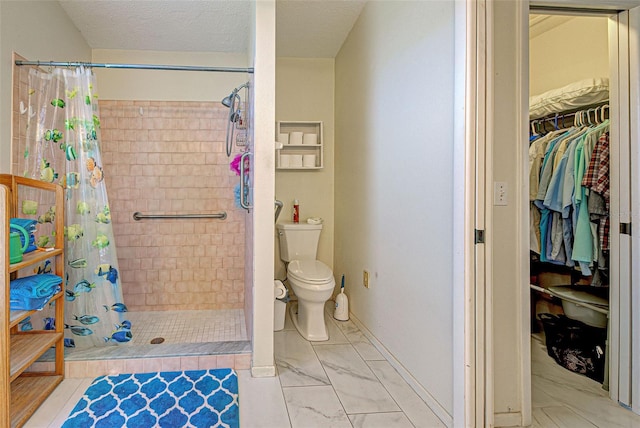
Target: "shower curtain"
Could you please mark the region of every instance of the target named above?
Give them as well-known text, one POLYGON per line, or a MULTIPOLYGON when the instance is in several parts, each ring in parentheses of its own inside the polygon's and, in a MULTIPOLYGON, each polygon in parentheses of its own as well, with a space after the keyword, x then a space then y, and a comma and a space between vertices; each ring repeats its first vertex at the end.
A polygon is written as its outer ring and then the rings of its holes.
MULTIPOLYGON (((33 69, 29 70, 28 112, 26 148, 18 171, 22 170, 25 177, 61 184, 65 190, 65 277, 63 281, 65 288, 65 321, 54 320, 51 308, 45 310, 42 321, 45 329, 52 328, 53 323, 65 322, 65 346, 81 348, 129 342, 132 338, 130 322, 126 320, 126 307, 123 302, 116 251, 100 151, 100 123, 98 110, 96 80, 90 69, 80 67, 73 69, 54 69, 49 73, 33 69)), ((38 220, 37 245, 44 247, 52 244, 51 224, 56 210, 34 194, 27 194, 22 204, 21 217, 30 217, 38 220)), ((39 270, 46 272, 49 267, 42 265, 39 270)))

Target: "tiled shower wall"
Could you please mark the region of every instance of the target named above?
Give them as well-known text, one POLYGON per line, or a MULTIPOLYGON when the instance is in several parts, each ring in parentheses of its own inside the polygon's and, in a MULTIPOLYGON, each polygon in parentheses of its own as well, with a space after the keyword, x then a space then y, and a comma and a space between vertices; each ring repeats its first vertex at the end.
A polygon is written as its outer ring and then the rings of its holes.
POLYGON ((244 235, 245 211, 234 206, 234 187, 240 180, 229 168, 230 159, 223 153, 228 110, 219 103, 185 102, 110 101, 100 100, 100 110, 103 165, 109 198, 125 302, 130 310, 240 309, 244 307, 244 235), (227 220, 206 219, 133 220, 133 213, 154 214, 206 213, 227 211, 227 220))

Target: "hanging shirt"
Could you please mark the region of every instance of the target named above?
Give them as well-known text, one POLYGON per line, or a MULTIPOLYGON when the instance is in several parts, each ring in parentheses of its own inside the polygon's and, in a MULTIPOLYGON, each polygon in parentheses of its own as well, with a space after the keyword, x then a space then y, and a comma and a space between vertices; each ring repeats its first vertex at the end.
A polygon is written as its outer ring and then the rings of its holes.
POLYGON ((540 255, 540 244, 541 240, 540 231, 540 211, 533 203, 537 197, 541 171, 542 165, 549 142, 565 132, 565 130, 554 131, 539 138, 530 145, 529 150, 529 188, 530 210, 530 250, 540 255))
MULTIPOLYGON (((591 155, 590 151, 587 155, 588 148, 593 146, 593 139, 597 140, 607 127, 602 125, 595 128, 585 136, 584 140, 578 143, 576 147, 574 179, 575 185, 575 201, 574 208, 578 214, 576 224, 574 228, 574 243, 572 253, 572 258, 580 263, 583 274, 590 270, 588 267, 594 259, 594 250, 593 243, 594 239, 590 223, 590 217, 588 211, 588 188, 581 186, 591 155)), ((595 252, 596 257, 597 259, 597 252, 595 252)))
POLYGON ((595 146, 587 169, 583 178, 582 185, 601 195, 604 200, 605 204, 604 210, 590 209, 591 219, 595 216, 599 217, 598 227, 599 245, 601 251, 609 250, 609 228, 610 220, 608 215, 610 198, 609 159, 609 133, 605 132, 598 140, 595 146))
MULTIPOLYGON (((559 142, 563 139, 562 136, 553 140, 549 143, 542 163, 540 179, 536 200, 544 201, 546 193, 553 171, 553 162, 559 142)), ((542 208, 541 202, 538 206, 542 208)))
MULTIPOLYGON (((574 266, 574 262, 571 258, 573 237, 571 223, 567 221, 569 213, 565 206, 567 199, 571 207, 571 198, 573 191, 573 186, 566 186, 567 176, 567 167, 572 156, 574 147, 584 134, 579 132, 559 143, 565 146, 564 152, 554 171, 548 187, 544 202, 544 206, 548 209, 554 211, 552 225, 552 230, 550 234, 552 247, 551 253, 547 252, 547 259, 562 262, 568 266, 574 266)), ((555 154, 558 160, 559 151, 555 154)))
POLYGON ((549 187, 557 185, 553 177, 558 177, 558 171, 553 168, 555 161, 558 156, 557 152, 561 145, 564 145, 566 141, 571 139, 579 130, 573 128, 563 132, 556 138, 549 143, 543 162, 540 183, 536 197, 535 205, 540 209, 540 260, 544 262, 549 262, 557 264, 566 264, 566 251, 562 250, 564 246, 562 227, 562 218, 558 216, 554 216, 549 207, 545 202, 547 197, 552 198, 556 195, 555 188, 549 187))

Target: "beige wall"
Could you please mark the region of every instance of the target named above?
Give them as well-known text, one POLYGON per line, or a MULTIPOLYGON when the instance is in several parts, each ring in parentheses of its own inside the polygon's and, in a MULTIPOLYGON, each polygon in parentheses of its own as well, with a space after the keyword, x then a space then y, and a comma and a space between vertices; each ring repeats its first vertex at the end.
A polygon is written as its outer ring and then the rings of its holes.
MULTIPOLYGON (((293 200, 299 199, 301 220, 305 222, 308 217, 321 217, 324 221, 318 251, 318 259, 333 268, 334 250, 334 95, 334 59, 279 58, 277 62, 276 75, 276 121, 324 121, 324 168, 320 170, 305 171, 291 170, 276 170, 276 198, 283 202, 284 206, 278 221, 291 221, 293 200)), ((279 259, 279 244, 276 238, 276 277, 284 278, 286 273, 283 264, 279 259)), ((340 273, 334 272, 338 286, 340 273)))
POLYGON ((334 272, 345 273, 351 311, 416 380, 418 389, 441 418, 450 424, 453 411, 453 276, 454 242, 453 203, 454 104, 454 1, 409 1, 405 2, 368 2, 336 58, 336 127, 335 212, 336 218, 334 272), (363 268, 371 273, 369 290, 362 285, 363 268))
POLYGON ((91 57, 91 50, 59 4, 53 1, 2 1, 2 12, 0 16, 0 172, 10 173, 11 156, 12 90, 12 52, 15 52, 30 60, 83 61, 89 61, 91 57))
MULTIPOLYGON (((95 72, 98 79, 101 99, 118 100, 198 101, 220 101, 236 87, 249 79, 245 73, 235 73, 139 70, 105 69, 96 68, 95 72)), ((230 53, 174 52, 93 49, 92 60, 97 63, 113 63, 156 64, 213 66, 247 68, 247 55, 243 53, 234 54, 230 53)))
POLYGON ((583 16, 572 18, 560 25, 531 39, 530 44, 530 95, 538 95, 549 90, 559 88, 582 79, 609 76, 608 37, 608 21, 606 17, 587 17, 583 16))

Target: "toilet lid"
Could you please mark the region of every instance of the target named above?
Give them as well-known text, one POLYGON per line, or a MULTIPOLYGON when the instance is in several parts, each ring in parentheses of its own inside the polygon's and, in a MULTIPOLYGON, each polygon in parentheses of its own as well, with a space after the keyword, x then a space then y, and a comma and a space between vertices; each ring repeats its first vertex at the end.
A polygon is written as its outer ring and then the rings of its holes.
POLYGON ((316 260, 294 260, 289 263, 287 271, 289 276, 290 276, 301 281, 312 283, 325 283, 331 281, 333 278, 333 272, 323 263, 316 260))
POLYGON ((560 298, 564 298, 578 302, 586 303, 602 307, 609 307, 609 301, 604 298, 594 294, 568 286, 552 286, 554 287, 549 287, 549 291, 553 294, 560 298))

